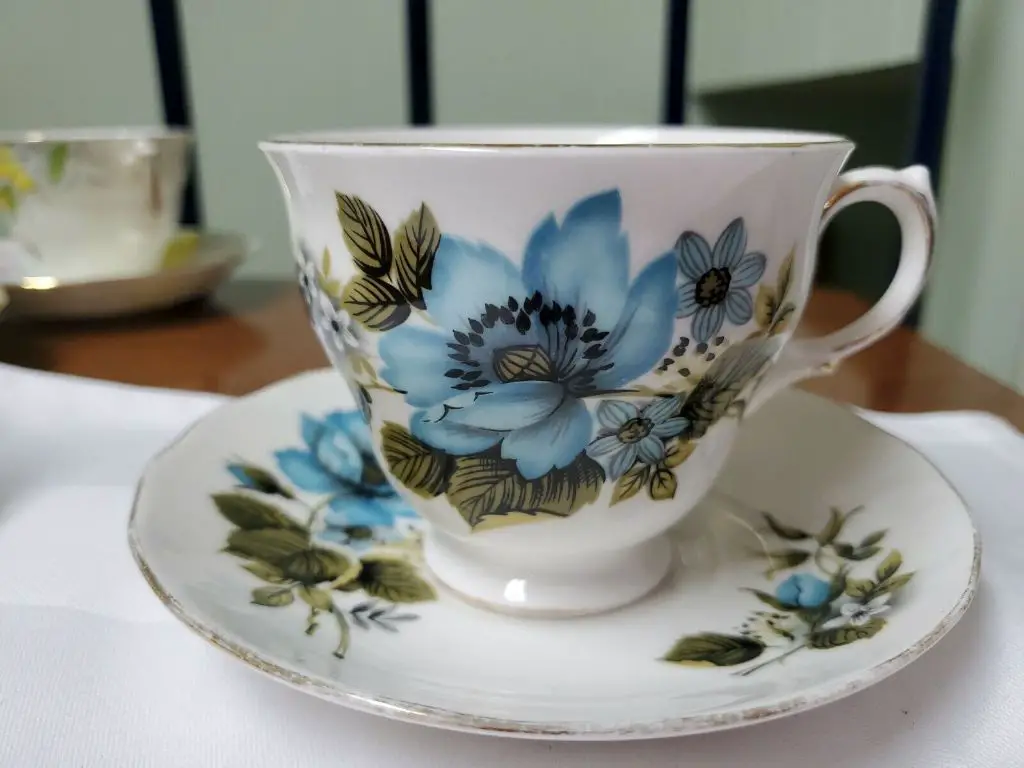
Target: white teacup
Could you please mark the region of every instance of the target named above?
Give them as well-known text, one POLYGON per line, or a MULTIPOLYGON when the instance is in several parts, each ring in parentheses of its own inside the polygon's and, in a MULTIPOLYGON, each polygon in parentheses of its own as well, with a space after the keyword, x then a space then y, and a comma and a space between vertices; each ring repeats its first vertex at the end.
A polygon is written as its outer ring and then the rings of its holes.
POLYGON ((838 361, 875 341, 898 323, 923 288, 936 218, 926 170, 870 168, 838 175, 854 145, 840 136, 726 129, 498 129, 363 131, 286 137, 262 144, 285 190, 302 283, 316 331, 336 367, 363 401, 380 461, 398 490, 431 525, 426 542, 426 561, 438 577, 473 602, 525 613, 561 615, 608 610, 646 594, 664 577, 673 557, 666 532, 707 493, 729 453, 742 417, 784 386, 831 370, 838 361), (811 288, 819 232, 841 209, 861 200, 879 202, 894 211, 902 230, 902 255, 896 276, 882 299, 858 322, 820 339, 790 341, 811 288))
POLYGON ((76 129, 0 134, 0 277, 8 283, 39 275, 70 281, 123 277, 154 271, 159 266, 164 247, 177 229, 191 137, 188 132, 171 129, 76 129))

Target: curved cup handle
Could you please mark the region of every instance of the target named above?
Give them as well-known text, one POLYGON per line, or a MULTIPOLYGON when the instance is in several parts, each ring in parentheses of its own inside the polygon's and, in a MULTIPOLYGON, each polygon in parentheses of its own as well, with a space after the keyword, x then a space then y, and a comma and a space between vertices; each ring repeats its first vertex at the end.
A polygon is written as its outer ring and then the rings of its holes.
POLYGON ((836 215, 850 205, 867 201, 879 203, 891 210, 896 217, 901 230, 902 246, 896 273, 883 296, 867 313, 840 330, 818 338, 791 340, 752 397, 747 412, 755 410, 779 391, 803 379, 830 374, 841 360, 874 343, 894 329, 912 307, 924 285, 932 251, 936 221, 936 210, 927 169, 921 165, 900 170, 877 167, 864 168, 843 174, 837 179, 824 210, 819 232, 824 230, 836 215))

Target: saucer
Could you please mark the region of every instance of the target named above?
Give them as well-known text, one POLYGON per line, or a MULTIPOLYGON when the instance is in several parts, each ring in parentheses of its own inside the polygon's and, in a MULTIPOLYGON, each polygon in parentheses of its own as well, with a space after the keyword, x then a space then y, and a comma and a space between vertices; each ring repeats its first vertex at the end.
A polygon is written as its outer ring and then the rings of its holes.
POLYGON ((711 494, 673 533, 676 562, 669 579, 647 598, 611 613, 572 619, 524 619, 472 607, 444 589, 422 564, 420 519, 394 494, 369 452, 368 434, 338 373, 322 371, 299 376, 225 405, 192 427, 150 463, 140 483, 129 527, 130 544, 138 566, 155 593, 183 623, 248 666, 307 693, 366 712, 454 730, 534 738, 618 740, 690 734, 762 722, 817 707, 868 687, 906 666, 935 644, 961 618, 975 591, 980 563, 980 543, 961 497, 919 453, 838 405, 799 391, 784 392, 745 422, 726 469, 711 494))
POLYGON ((19 283, 9 283, 2 286, 9 295, 11 317, 62 320, 111 317, 167 308, 212 293, 242 262, 252 247, 246 237, 235 233, 206 232, 184 229, 167 244, 161 266, 156 270, 136 275, 116 277, 99 277, 89 280, 66 281, 47 276, 24 277, 19 283))

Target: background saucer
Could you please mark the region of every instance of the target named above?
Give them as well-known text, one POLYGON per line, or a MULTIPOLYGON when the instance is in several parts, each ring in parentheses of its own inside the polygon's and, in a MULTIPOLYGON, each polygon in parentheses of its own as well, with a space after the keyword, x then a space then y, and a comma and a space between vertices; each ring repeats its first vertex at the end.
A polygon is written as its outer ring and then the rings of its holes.
POLYGON ((161 268, 153 272, 125 277, 105 278, 86 281, 62 281, 52 277, 38 276, 26 278, 17 284, 8 284, 3 287, 10 297, 10 317, 61 320, 111 317, 161 309, 209 294, 228 278, 253 248, 244 236, 236 233, 206 232, 184 229, 168 244, 161 268))
MULTIPOLYGON (((140 486, 129 532, 133 553, 154 591, 186 625, 253 668, 316 696, 388 717, 458 730, 520 737, 615 740, 688 734, 760 722, 810 709, 872 685, 916 659, 942 637, 964 613, 976 588, 981 548, 962 499, 919 453, 833 403, 796 391, 778 396, 747 422, 715 494, 678 528, 679 563, 671 581, 649 598, 614 613, 569 620, 516 619, 470 607, 434 585, 433 593, 417 586, 411 602, 394 592, 395 609, 378 593, 369 610, 365 593, 329 591, 333 610, 349 616, 384 609, 417 616, 388 631, 351 622, 352 638, 344 659, 335 656, 339 634, 329 622, 307 635, 310 605, 305 597, 280 605, 252 604, 264 570, 223 551, 234 529, 212 502, 212 494, 237 493, 238 477, 228 466, 245 459, 281 480, 285 460, 313 434, 310 424, 351 403, 337 373, 319 372, 287 381, 225 406, 203 420, 151 464, 140 486), (774 601, 812 608, 826 600, 821 585, 839 565, 848 570, 849 589, 834 597, 835 615, 812 646, 787 653, 800 626, 776 616, 798 612, 774 601), (877 592, 859 616, 840 608, 868 590, 877 592)), ((304 500, 249 492, 300 520, 304 500)))

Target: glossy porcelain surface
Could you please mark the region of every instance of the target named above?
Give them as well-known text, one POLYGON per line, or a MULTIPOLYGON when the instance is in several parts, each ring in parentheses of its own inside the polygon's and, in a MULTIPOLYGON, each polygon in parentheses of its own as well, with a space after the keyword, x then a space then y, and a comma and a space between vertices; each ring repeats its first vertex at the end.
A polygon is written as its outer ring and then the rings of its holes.
POLYGON ((610 609, 642 596, 664 578, 669 561, 664 533, 705 495, 729 454, 740 421, 757 390, 759 401, 793 380, 814 374, 891 326, 918 293, 930 245, 931 210, 926 182, 886 170, 833 187, 851 145, 838 137, 778 132, 665 129, 496 129, 360 132, 292 137, 263 145, 281 181, 288 204, 301 284, 318 337, 362 404, 385 472, 410 504, 431 523, 426 552, 434 572, 468 599, 518 613, 565 615, 610 609), (905 215, 908 260, 883 311, 840 336, 783 351, 807 299, 822 212, 872 183, 899 199, 868 194, 905 215))
POLYGON ((191 139, 186 132, 158 129, 87 129, 0 134, 0 268, 5 281, 12 282, 28 276, 51 276, 67 280, 110 278, 150 271, 158 265, 163 249, 177 228, 187 170, 187 154, 191 139))
POLYGON ((421 559, 422 521, 386 483, 369 445, 369 434, 335 372, 310 373, 223 406, 188 431, 150 464, 140 485, 130 525, 131 548, 150 586, 182 621, 241 661, 300 690, 361 710, 433 726, 501 735, 579 739, 628 739, 687 734, 759 722, 813 708, 871 685, 909 663, 933 645, 960 618, 975 591, 981 547, 961 498, 923 457, 843 408, 801 392, 784 393, 747 422, 714 491, 671 534, 671 575, 652 594, 619 611, 574 619, 522 619, 472 607, 446 590, 421 559))

